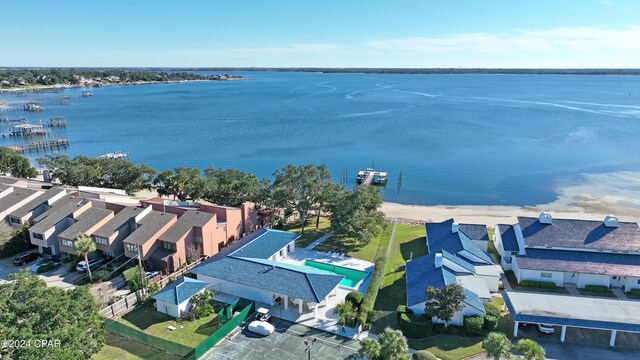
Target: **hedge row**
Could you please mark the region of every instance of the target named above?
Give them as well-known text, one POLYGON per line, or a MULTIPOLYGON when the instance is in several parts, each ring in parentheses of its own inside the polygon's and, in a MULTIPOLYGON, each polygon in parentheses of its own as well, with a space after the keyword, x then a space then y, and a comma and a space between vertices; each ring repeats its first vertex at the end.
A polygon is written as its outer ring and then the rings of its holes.
POLYGON ((438 360, 438 359, 435 355, 430 352, 426 350, 418 350, 413 354, 411 359, 414 360, 438 360))
POLYGON ((381 257, 375 260, 375 267, 373 272, 365 295, 360 305, 358 318, 361 323, 365 320, 366 324, 370 323, 368 320, 371 316, 378 292, 382 285, 385 271, 386 261, 386 257, 381 257))
POLYGON ((596 293, 607 293, 609 290, 610 289, 606 286, 602 285, 586 285, 584 288, 585 291, 596 293))
POLYGON ((47 263, 38 267, 36 271, 38 273, 44 273, 52 270, 57 268, 61 266, 59 263, 47 263))
POLYGON ((433 335, 433 325, 430 319, 425 316, 421 316, 413 314, 405 313, 401 313, 399 316, 399 325, 400 329, 406 337, 413 338, 425 338, 429 337, 433 335))
POLYGON ((556 286, 557 285, 553 282, 542 281, 528 280, 522 280, 520 283, 521 286, 536 288, 555 288, 556 286))
POLYGON ((479 316, 465 316, 464 319, 464 327, 465 331, 469 334, 476 335, 476 336, 481 334, 484 327, 484 318, 483 318, 479 316))
POLYGON ((630 294, 634 296, 640 296, 640 289, 636 288, 630 290, 630 294))
POLYGON ((482 305, 484 305, 485 311, 487 315, 490 315, 495 317, 499 317, 501 312, 500 313, 500 309, 494 304, 490 302, 486 302, 482 305))

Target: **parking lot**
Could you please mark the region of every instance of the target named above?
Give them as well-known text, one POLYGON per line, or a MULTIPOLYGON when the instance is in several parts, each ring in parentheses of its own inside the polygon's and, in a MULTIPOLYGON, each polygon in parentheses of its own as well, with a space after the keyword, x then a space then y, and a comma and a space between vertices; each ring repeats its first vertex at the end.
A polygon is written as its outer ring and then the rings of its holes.
MULTIPOLYGON (((74 282, 75 281, 84 275, 84 274, 76 272, 68 272, 68 264, 63 263, 60 267, 46 273, 37 275, 46 282, 50 286, 55 286, 67 289, 75 287, 74 282)), ((13 261, 19 254, 5 258, 0 259, 0 283, 2 283, 10 280, 10 274, 18 272, 25 268, 37 264, 38 260, 22 266, 14 266, 13 261)), ((30 252, 34 252, 37 250, 33 250, 30 252)))
MULTIPOLYGON (((570 344, 592 346, 598 346, 609 347, 609 343, 611 332, 603 330, 587 329, 567 327, 565 340, 564 344, 570 344)), ((538 331, 535 324, 531 324, 527 329, 520 327, 518 333, 518 337, 529 338, 539 341, 554 342, 560 343, 560 327, 555 327, 555 334, 544 334, 538 331)), ((617 332, 615 348, 622 348, 640 350, 640 334, 623 332, 617 332)))
POLYGON ((277 319, 273 324, 277 330, 272 334, 265 337, 252 333, 244 328, 228 338, 221 341, 209 355, 206 359, 226 360, 230 359, 241 360, 268 360, 291 359, 306 359, 307 357, 305 341, 313 343, 311 350, 311 358, 318 360, 356 359, 355 354, 359 347, 359 342, 341 337, 304 326, 277 319))

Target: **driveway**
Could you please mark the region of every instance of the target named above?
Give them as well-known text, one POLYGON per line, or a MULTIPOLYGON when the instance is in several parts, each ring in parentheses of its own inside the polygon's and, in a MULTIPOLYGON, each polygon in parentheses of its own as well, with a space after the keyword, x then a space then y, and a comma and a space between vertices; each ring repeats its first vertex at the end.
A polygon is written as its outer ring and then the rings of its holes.
POLYGON ((231 336, 222 340, 218 345, 203 358, 207 360, 273 360, 296 359, 306 359, 307 357, 305 341, 313 343, 311 350, 311 359, 321 360, 354 359, 360 344, 356 341, 304 326, 281 320, 276 320, 273 324, 277 331, 266 337, 260 336, 250 332, 244 328, 231 336))
MULTIPOLYGON (((60 267, 49 272, 41 274, 37 274, 37 276, 45 281, 48 286, 55 286, 67 289, 75 287, 74 282, 84 275, 81 273, 74 272, 68 273, 68 264, 63 263, 60 267)), ((10 280, 10 274, 18 272, 36 263, 37 262, 33 262, 24 266, 14 266, 13 261, 19 254, 6 258, 0 259, 0 283, 4 283, 10 280)), ((31 250, 32 252, 36 250, 31 250)))

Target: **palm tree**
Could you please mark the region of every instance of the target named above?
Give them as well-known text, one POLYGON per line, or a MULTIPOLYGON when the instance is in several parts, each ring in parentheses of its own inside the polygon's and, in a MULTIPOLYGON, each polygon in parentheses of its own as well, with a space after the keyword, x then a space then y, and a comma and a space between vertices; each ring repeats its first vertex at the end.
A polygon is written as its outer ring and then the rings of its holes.
POLYGON ((96 250, 96 245, 91 237, 85 234, 82 234, 76 238, 75 245, 76 250, 79 256, 84 256, 85 265, 86 265, 90 280, 92 283, 92 275, 90 267, 89 268, 88 254, 96 250))
POLYGON ((365 358, 370 360, 374 360, 380 357, 381 348, 380 344, 376 341, 372 339, 367 338, 367 339, 362 340, 360 348, 357 353, 361 358, 365 358))
POLYGON ((502 333, 496 332, 490 332, 487 336, 483 341, 482 346, 487 352, 488 356, 496 360, 503 358, 510 359, 512 356, 511 352, 513 345, 506 335, 502 333))
POLYGON ((521 339, 516 344, 515 348, 518 352, 522 354, 522 357, 526 360, 545 360, 545 352, 543 348, 539 344, 533 340, 529 339, 521 339))
POLYGON ((380 352, 380 358, 387 360, 398 360, 407 358, 408 349, 409 349, 407 341, 400 330, 394 330, 387 327, 383 332, 379 334, 380 352))
POLYGON ((353 306, 351 302, 346 302, 336 305, 333 312, 341 317, 338 322, 342 325, 342 329, 344 332, 344 326, 348 323, 353 325, 353 321, 357 315, 357 313, 353 306))

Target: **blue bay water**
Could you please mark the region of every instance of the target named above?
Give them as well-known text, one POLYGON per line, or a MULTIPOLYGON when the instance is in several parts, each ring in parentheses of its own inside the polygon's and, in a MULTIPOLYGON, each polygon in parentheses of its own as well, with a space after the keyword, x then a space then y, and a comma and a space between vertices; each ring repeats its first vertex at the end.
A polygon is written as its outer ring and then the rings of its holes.
MULTIPOLYGON (((389 183, 384 191, 385 200, 413 204, 464 204, 533 205, 554 201, 556 188, 580 180, 580 174, 640 169, 640 78, 612 76, 487 75, 399 75, 288 73, 237 73, 248 78, 242 81, 201 82, 132 86, 112 86, 92 89, 93 97, 79 98, 80 88, 63 91, 72 97, 70 105, 48 104, 42 113, 20 113, 34 122, 58 115, 65 116, 70 126, 58 133, 72 142, 67 154, 95 156, 114 151, 128 152, 131 160, 161 169, 183 166, 237 168, 271 178, 273 171, 287 164, 326 163, 339 183, 342 170, 347 169, 350 183, 354 183, 356 170, 372 166, 389 171, 389 183), (398 174, 402 171, 402 183, 398 192, 398 174)), ((3 146, 14 142, 6 139, 3 146)))

